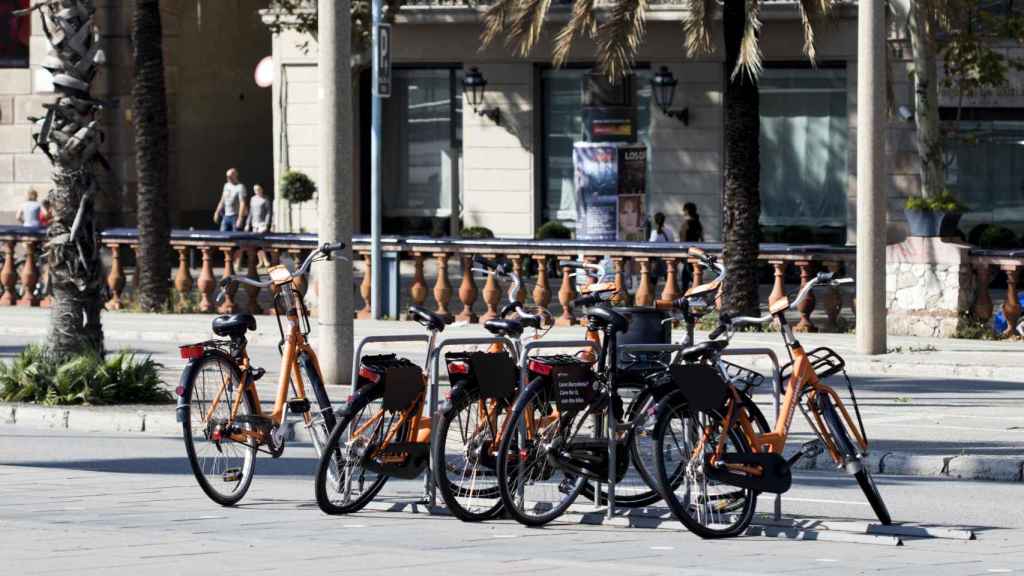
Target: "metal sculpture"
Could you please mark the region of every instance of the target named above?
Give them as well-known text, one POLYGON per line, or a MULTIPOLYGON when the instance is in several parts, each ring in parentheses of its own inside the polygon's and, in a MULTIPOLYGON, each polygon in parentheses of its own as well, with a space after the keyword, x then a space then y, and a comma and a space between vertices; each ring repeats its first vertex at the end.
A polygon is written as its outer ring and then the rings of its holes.
POLYGON ((103 279, 99 245, 95 222, 94 199, 98 191, 96 164, 110 168, 100 150, 104 137, 100 124, 100 115, 105 103, 90 96, 90 87, 99 67, 106 61, 95 22, 95 0, 47 0, 18 13, 25 16, 38 12, 51 49, 41 65, 52 74, 56 98, 52 103, 43 105, 47 113, 42 118, 29 117, 34 124, 32 135, 35 145, 52 161, 54 186, 49 195, 53 211, 47 237, 49 275, 53 298, 49 346, 54 356, 61 357, 88 350, 103 352, 103 334, 100 319, 103 279))

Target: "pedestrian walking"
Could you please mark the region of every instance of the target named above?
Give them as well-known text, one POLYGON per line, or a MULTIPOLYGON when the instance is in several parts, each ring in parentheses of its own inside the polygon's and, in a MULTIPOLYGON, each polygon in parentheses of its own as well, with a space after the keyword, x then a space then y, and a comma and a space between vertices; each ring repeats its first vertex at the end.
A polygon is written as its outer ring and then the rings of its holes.
POLYGON ((38 194, 36 190, 30 188, 26 195, 26 200, 16 212, 16 221, 23 226, 37 228, 42 226, 41 218, 43 211, 43 206, 38 200, 38 194))
MULTIPOLYGON (((273 218, 273 209, 271 199, 267 198, 264 188, 258 184, 253 186, 253 196, 249 202, 247 230, 256 234, 266 234, 270 232, 273 218)), ((261 267, 268 268, 270 263, 265 251, 261 249, 258 252, 259 264, 261 267)))
POLYGON ((654 217, 654 226, 650 233, 649 242, 656 243, 670 243, 674 241, 671 231, 665 227, 665 215, 659 211, 654 217))
POLYGON ((680 230, 680 237, 682 242, 705 242, 704 233, 696 205, 691 202, 684 203, 683 223, 680 230))
POLYGON ((245 219, 248 200, 246 186, 240 182, 238 170, 232 167, 226 173, 226 181, 223 187, 221 197, 214 214, 214 222, 220 224, 220 230, 229 232, 241 230, 245 219))

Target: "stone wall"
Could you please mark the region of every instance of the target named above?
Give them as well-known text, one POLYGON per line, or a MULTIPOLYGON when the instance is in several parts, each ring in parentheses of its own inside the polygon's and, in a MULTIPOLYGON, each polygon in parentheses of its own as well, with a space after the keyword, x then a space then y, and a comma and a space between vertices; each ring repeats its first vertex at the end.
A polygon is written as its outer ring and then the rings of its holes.
POLYGON ((937 238, 909 237, 901 243, 888 246, 886 257, 886 278, 887 328, 889 334, 934 337, 949 337, 955 334, 961 322, 960 311, 969 309, 974 300, 975 282, 968 258, 969 246, 937 238))

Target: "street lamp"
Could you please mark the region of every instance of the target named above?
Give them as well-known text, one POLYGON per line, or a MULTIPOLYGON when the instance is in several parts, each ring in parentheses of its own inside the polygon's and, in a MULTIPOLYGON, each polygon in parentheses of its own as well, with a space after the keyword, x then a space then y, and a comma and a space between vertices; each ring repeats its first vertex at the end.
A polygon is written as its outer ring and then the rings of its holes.
POLYGON ((500 124, 500 111, 497 107, 491 108, 482 108, 487 81, 480 72, 477 67, 472 67, 465 75, 463 81, 463 85, 466 96, 467 95, 469 104, 478 115, 487 117, 496 124, 500 124))
POLYGON ((652 89, 655 101, 660 110, 667 116, 681 121, 688 126, 689 122, 689 112, 688 108, 676 111, 670 109, 674 99, 674 94, 678 81, 670 71, 663 65, 651 80, 652 89))

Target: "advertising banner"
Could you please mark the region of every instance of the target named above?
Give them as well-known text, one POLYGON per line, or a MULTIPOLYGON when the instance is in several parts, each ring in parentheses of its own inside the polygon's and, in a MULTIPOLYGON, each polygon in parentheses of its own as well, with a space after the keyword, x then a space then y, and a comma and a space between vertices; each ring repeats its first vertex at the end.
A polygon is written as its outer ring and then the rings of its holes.
POLYGON ((646 161, 647 153, 645 145, 606 143, 593 143, 581 142, 574 145, 574 162, 577 214, 576 238, 594 240, 620 240, 643 241, 646 216, 644 198, 646 182, 646 161))

